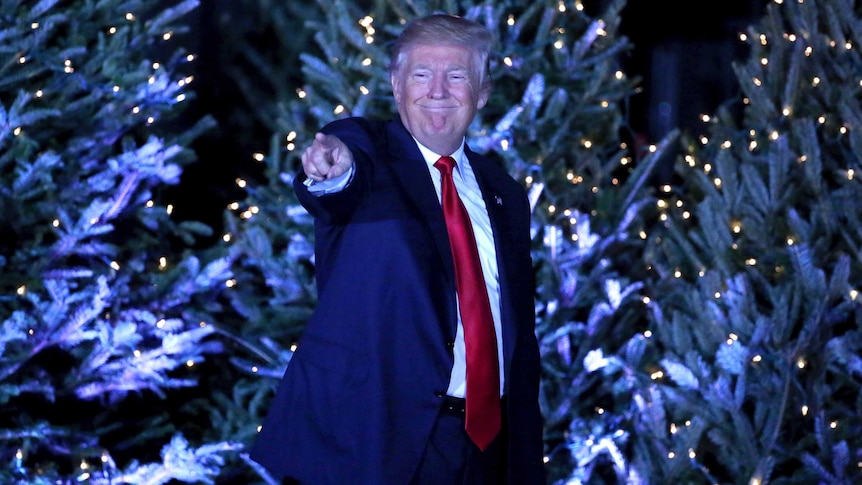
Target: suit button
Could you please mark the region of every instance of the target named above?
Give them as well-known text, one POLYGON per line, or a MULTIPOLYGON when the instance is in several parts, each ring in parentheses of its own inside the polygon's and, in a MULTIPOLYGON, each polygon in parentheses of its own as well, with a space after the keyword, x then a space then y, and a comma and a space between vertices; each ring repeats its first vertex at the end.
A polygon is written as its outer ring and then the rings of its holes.
POLYGON ((435 393, 435 397, 439 398, 443 398, 445 396, 445 392, 441 391, 436 391, 435 393))

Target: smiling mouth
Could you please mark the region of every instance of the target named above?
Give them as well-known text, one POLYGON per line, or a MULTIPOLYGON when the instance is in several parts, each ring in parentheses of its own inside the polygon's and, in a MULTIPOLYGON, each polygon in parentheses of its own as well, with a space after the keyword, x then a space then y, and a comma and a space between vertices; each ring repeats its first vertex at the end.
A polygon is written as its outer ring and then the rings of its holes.
POLYGON ((457 106, 422 106, 423 109, 432 112, 444 112, 453 111, 457 109, 457 106))

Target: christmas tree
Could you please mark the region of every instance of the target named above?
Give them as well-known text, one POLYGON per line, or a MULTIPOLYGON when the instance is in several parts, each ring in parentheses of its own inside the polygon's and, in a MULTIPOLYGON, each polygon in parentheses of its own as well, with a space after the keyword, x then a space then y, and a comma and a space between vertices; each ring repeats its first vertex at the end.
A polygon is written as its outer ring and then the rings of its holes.
POLYGON ((641 475, 659 483, 819 483, 842 484, 859 483, 862 449, 860 411, 860 350, 862 339, 858 291, 862 282, 862 185, 858 179, 860 144, 860 31, 862 11, 855 2, 825 0, 818 2, 774 2, 760 23, 739 35, 750 53, 733 65, 742 95, 704 118, 704 132, 686 137, 685 152, 676 165, 677 179, 667 186, 660 203, 662 224, 650 233, 651 247, 643 261, 651 266, 649 358, 654 364, 653 384, 636 389, 637 408, 633 460, 641 475))
POLYGON ((213 230, 193 221, 173 221, 169 187, 178 185, 183 168, 195 159, 190 143, 213 124, 211 118, 185 119, 179 116, 193 95, 189 88, 193 55, 176 42, 187 30, 181 20, 197 6, 197 1, 160 2, 126 1, 77 2, 3 0, 2 5, 0 49, 4 54, 0 77, 0 311, 0 482, 9 484, 62 483, 166 483, 171 480, 206 482, 218 474, 232 442, 193 444, 208 418, 183 411, 198 380, 197 370, 210 354, 221 351, 211 323, 223 306, 219 297, 231 275, 228 258, 194 250, 195 243, 213 230))

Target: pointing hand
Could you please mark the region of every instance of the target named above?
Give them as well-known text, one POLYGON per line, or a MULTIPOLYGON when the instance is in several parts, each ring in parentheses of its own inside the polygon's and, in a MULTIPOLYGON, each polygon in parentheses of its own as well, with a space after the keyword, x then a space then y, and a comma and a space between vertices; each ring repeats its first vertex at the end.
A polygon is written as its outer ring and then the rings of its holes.
POLYGON ((301 156, 302 166, 307 177, 317 182, 334 178, 346 172, 354 163, 353 155, 345 144, 335 136, 317 132, 312 143, 301 156))

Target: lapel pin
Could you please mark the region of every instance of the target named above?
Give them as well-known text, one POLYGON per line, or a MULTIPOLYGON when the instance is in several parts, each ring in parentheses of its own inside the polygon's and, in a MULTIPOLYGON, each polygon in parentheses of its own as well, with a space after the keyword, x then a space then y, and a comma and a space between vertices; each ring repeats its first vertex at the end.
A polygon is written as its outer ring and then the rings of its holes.
POLYGON ((502 206, 502 200, 500 196, 495 196, 495 200, 497 204, 502 206))

